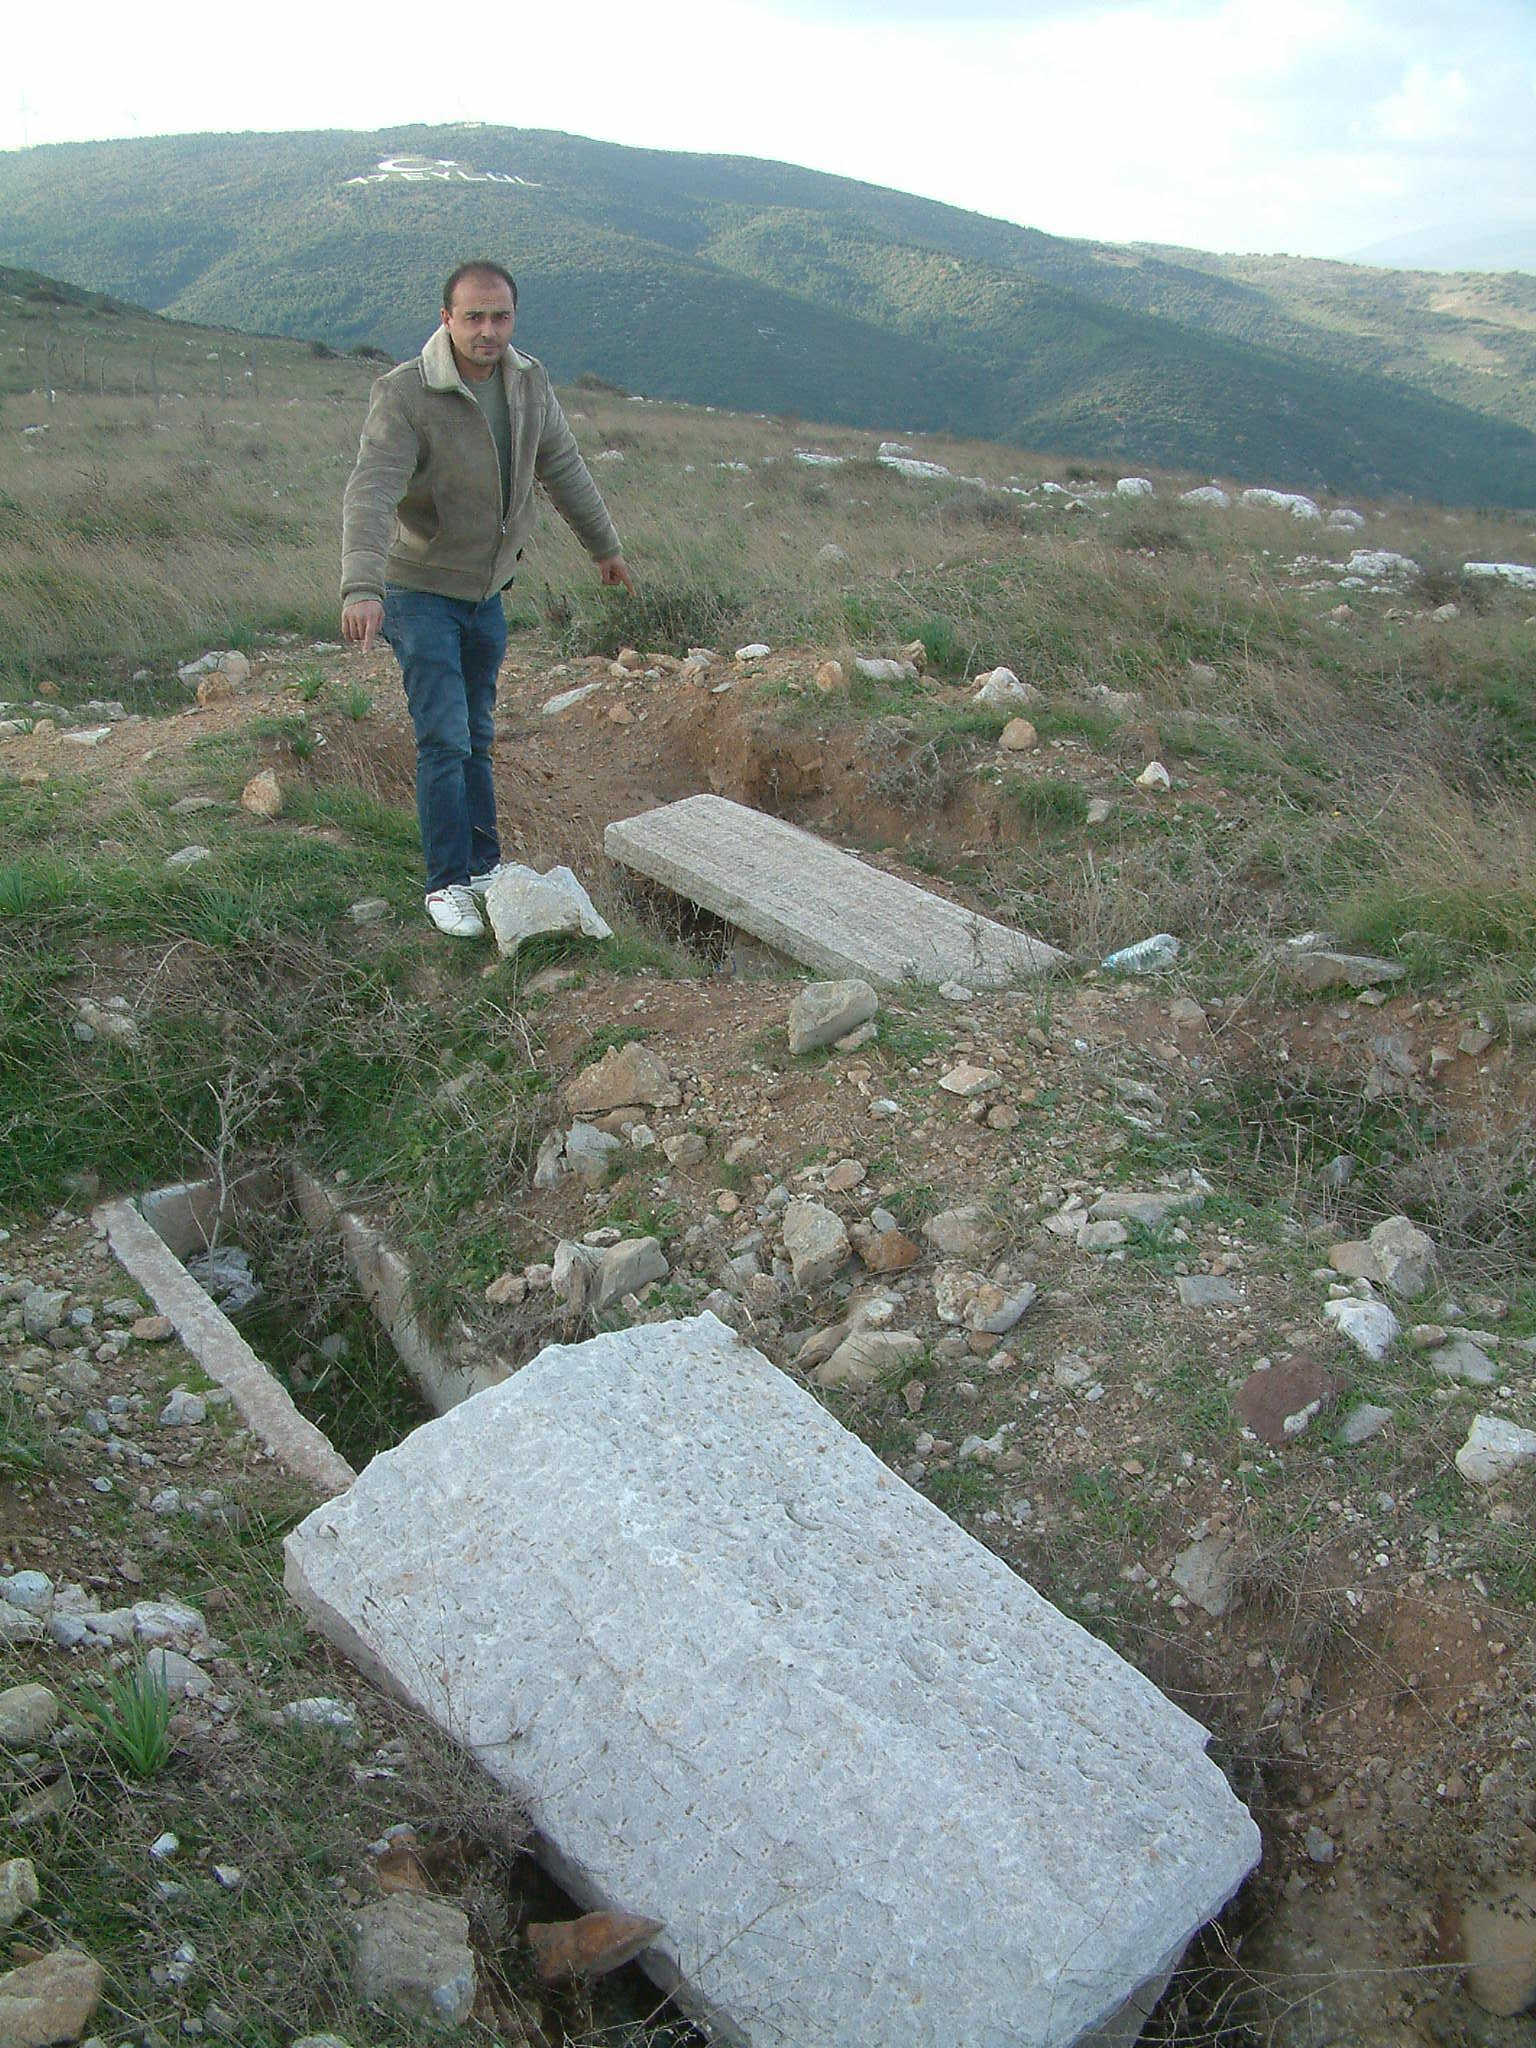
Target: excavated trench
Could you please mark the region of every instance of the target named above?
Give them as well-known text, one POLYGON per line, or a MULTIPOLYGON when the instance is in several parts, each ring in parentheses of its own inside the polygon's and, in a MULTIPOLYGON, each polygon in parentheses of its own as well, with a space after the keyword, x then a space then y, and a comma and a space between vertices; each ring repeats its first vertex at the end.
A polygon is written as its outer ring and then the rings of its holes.
MULTIPOLYGON (((510 1362, 488 1355, 462 1322, 441 1335, 427 1333, 411 1307, 405 1263, 375 1229, 300 1165, 261 1167, 217 1181, 180 1183, 109 1204, 100 1214, 118 1261, 176 1326, 182 1342, 209 1378, 228 1389, 243 1422, 284 1467, 327 1495, 341 1493, 370 1459, 513 1369, 510 1362)), ((531 2027, 523 1993, 505 2011, 509 2041, 528 2042, 604 2038, 650 2048, 703 2048, 704 2038, 633 1961, 541 1999, 542 2029, 531 2027)), ((510 1854, 506 1840, 456 1837, 439 1845, 415 1842, 397 1854, 428 1880, 442 1865, 447 1892, 465 1871, 496 1874, 511 1929, 575 1921, 584 1909, 532 1856, 510 1854)), ((504 1991, 520 1969, 502 1952, 485 1953, 481 1979, 504 1991)))

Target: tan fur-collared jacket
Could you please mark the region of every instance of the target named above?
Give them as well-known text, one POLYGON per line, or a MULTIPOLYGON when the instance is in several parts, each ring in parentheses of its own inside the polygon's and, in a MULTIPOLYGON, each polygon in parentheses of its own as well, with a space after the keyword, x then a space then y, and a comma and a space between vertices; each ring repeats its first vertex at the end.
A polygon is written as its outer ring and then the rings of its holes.
POLYGON ((501 360, 511 422, 512 464, 508 509, 502 517, 500 463, 489 424, 459 376, 447 330, 439 326, 418 357, 385 374, 374 384, 356 463, 343 495, 342 601, 382 597, 386 581, 469 601, 482 601, 508 585, 535 519, 534 484, 541 485, 594 560, 623 552, 613 522, 582 457, 541 362, 509 346, 501 360))

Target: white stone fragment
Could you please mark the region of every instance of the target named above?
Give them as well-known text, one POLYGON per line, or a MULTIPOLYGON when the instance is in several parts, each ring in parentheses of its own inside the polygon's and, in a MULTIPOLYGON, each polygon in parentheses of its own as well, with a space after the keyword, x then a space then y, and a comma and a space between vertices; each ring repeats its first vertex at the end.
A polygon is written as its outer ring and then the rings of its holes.
POLYGON ((1302 494, 1285 492, 1264 488, 1251 488, 1241 492, 1241 504, 1287 510, 1296 519, 1308 521, 1321 520, 1320 509, 1312 499, 1302 494))
POLYGON ((1356 550, 1349 556, 1348 571, 1353 575, 1380 581, 1397 581, 1419 573, 1419 564, 1401 553, 1389 550, 1356 550))
POLYGON ((586 890, 570 868, 558 865, 542 875, 530 868, 510 863, 504 864, 485 893, 484 903, 501 955, 510 957, 527 938, 545 932, 575 932, 599 940, 611 937, 611 928, 594 907, 586 890))
POLYGON ((1469 562, 1463 565, 1463 573, 1469 577, 1492 579, 1505 582, 1517 588, 1536 589, 1536 567, 1509 562, 1469 562))
POLYGON ((1323 1310, 1324 1316, 1335 1324, 1340 1334, 1349 1339, 1364 1356, 1373 1361, 1381 1360, 1401 1333, 1401 1327, 1396 1316, 1388 1305, 1380 1301, 1351 1298, 1327 1302, 1323 1310))
POLYGON ((1155 487, 1150 479, 1138 476, 1129 476, 1118 479, 1115 486, 1116 495, 1126 499, 1140 499, 1155 497, 1155 487))
POLYGON ((544 702, 542 710, 544 716, 557 716, 590 697, 603 687, 601 682, 592 682, 557 694, 544 702))
POLYGON ((1229 493, 1216 485, 1205 485, 1180 493, 1180 501, 1187 504, 1206 505, 1218 508, 1228 508, 1232 502, 1229 493))
POLYGON ((1465 1480, 1481 1486, 1491 1486, 1524 1464, 1536 1460, 1536 1431, 1519 1426, 1503 1418, 1480 1414, 1474 1420, 1466 1440, 1455 1456, 1456 1467, 1465 1480))
POLYGON ((288 1540, 287 1586, 334 1642, 453 1737, 526 1807, 554 1869, 583 1906, 627 1906, 666 1923, 644 1964, 726 2040, 761 2048, 977 2048, 988 2042, 1063 2048, 1108 2023, 1107 2040, 1130 2041, 1139 2022, 1125 2001, 1154 1994, 1193 1931, 1229 1897, 1258 1857, 1259 1833, 1205 1752, 1205 1731, 900 1480, 792 1381, 710 1315, 547 1349, 518 1373, 376 1457, 349 1493, 314 1512, 288 1540))
POLYGON ((1005 706, 1036 702, 1043 694, 1037 687, 1020 679, 1012 669, 1000 666, 978 677, 972 701, 994 706, 1005 706))

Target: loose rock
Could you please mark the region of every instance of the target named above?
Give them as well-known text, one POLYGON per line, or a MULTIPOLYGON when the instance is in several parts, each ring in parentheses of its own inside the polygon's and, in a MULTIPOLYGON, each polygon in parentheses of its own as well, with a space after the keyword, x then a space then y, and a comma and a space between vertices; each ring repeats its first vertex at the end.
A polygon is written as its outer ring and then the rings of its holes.
POLYGON ((546 1984, 558 1984, 606 1974, 634 1960, 664 1929, 665 1922, 624 1912, 594 1912, 564 1923, 529 1923, 526 1930, 539 1979, 546 1984))
POLYGON ((241 808, 258 817, 271 818, 278 816, 283 808, 283 793, 275 772, 269 768, 260 771, 245 784, 240 797, 241 808))
POLYGON ((1338 1442, 1347 1447, 1356 1447, 1380 1434, 1393 1418, 1393 1410, 1363 1401, 1353 1408, 1345 1417, 1338 1430, 1338 1442))
POLYGON ((441 1899, 401 1891, 364 1907, 354 1923, 357 1946, 356 1989, 361 2000, 381 2003, 438 2029, 461 2026, 470 2017, 477 1986, 475 1962, 468 1943, 469 1922, 465 1913, 441 1899))
POLYGON ((1475 1418, 1464 1443, 1455 1455, 1455 1465, 1465 1480, 1479 1486, 1493 1486, 1523 1465, 1536 1459, 1536 1431, 1519 1426, 1503 1418, 1480 1414, 1475 1418))
POLYGON ((1391 1308, 1382 1302, 1351 1299, 1325 1303, 1323 1312, 1326 1318, 1335 1324, 1340 1334, 1348 1339, 1369 1359, 1376 1362, 1383 1358, 1401 1332, 1401 1327, 1391 1308))
POLYGON ((0 1692, 0 1746, 28 1750, 44 1740, 58 1723, 61 1709, 58 1698, 51 1690, 39 1684, 25 1683, 0 1692))
POLYGON ((573 1112, 584 1115, 632 1106, 675 1107, 682 1103, 681 1090, 662 1061, 640 1042, 631 1042, 621 1047, 610 1048, 595 1065, 585 1070, 565 1086, 567 1104, 573 1112))
POLYGON ((851 1249, 847 1231, 841 1219, 823 1205, 807 1200, 792 1200, 785 1210, 783 1240, 796 1284, 809 1289, 823 1285, 833 1277, 847 1261, 851 1249))
POLYGON ((798 992, 791 1005, 788 1018, 789 1052, 797 1055, 843 1038, 877 1014, 880 1000, 872 985, 860 978, 841 981, 811 983, 798 992))
POLYGON ((1428 1234, 1414 1226, 1406 1216, 1398 1215, 1377 1224, 1369 1233, 1369 1244, 1380 1271, 1383 1284, 1394 1293, 1410 1299, 1422 1294, 1430 1286, 1436 1263, 1436 1247, 1428 1234))
POLYGON ((104 1988, 104 1971, 98 1963, 81 1951, 62 1949, 0 1976, 0 2041, 7 2048, 47 2048, 79 2040, 97 2008, 104 1988))
POLYGON ((30 1860, 25 1858, 12 1858, 0 1864, 0 1928, 8 1928, 25 1912, 38 1903, 40 1894, 35 1868, 30 1860))
POLYGON ((1524 1877, 1489 1886, 1464 1902, 1459 1915, 1461 1949, 1467 1971, 1466 1988, 1473 2000, 1487 2012, 1502 2017, 1515 2017, 1536 2002, 1536 1878, 1524 1877))
POLYGON ((921 1225, 921 1234, 936 1250, 948 1257, 963 1258, 984 1255, 997 1240, 996 1226, 988 1211, 979 1205, 965 1205, 933 1215, 921 1225))
POLYGON ((811 1374, 817 1384, 825 1388, 844 1386, 863 1388, 874 1384, 895 1370, 910 1364, 926 1348, 916 1334, 878 1330, 865 1330, 850 1333, 811 1374))
POLYGON ((1170 1576, 1186 1597, 1215 1618, 1224 1616, 1232 1604, 1238 1577, 1238 1551, 1234 1541, 1228 1534, 1206 1536, 1192 1544, 1173 1561, 1170 1576))

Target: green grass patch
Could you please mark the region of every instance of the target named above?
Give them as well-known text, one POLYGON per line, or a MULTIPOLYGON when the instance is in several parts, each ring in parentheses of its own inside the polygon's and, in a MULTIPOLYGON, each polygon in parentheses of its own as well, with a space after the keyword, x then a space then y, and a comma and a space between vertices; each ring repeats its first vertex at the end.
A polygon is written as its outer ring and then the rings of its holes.
POLYGON ((1334 916, 1342 939, 1352 947, 1403 960, 1414 979, 1438 979, 1472 962, 1497 962, 1524 972, 1536 972, 1536 888, 1509 887, 1485 891, 1470 885, 1410 886, 1398 884, 1361 889, 1337 909, 1334 916))
POLYGON ((108 1758, 118 1768, 140 1781, 158 1777, 170 1760, 172 1745, 170 1733, 171 1701, 164 1679, 144 1663, 108 1677, 99 1690, 82 1689, 75 1700, 108 1758))
POLYGON ((1001 793, 1008 812, 1024 830, 1037 837, 1048 838, 1076 832, 1086 824, 1089 799, 1078 783, 1051 778, 1026 779, 1010 773, 1002 782, 1001 793))

